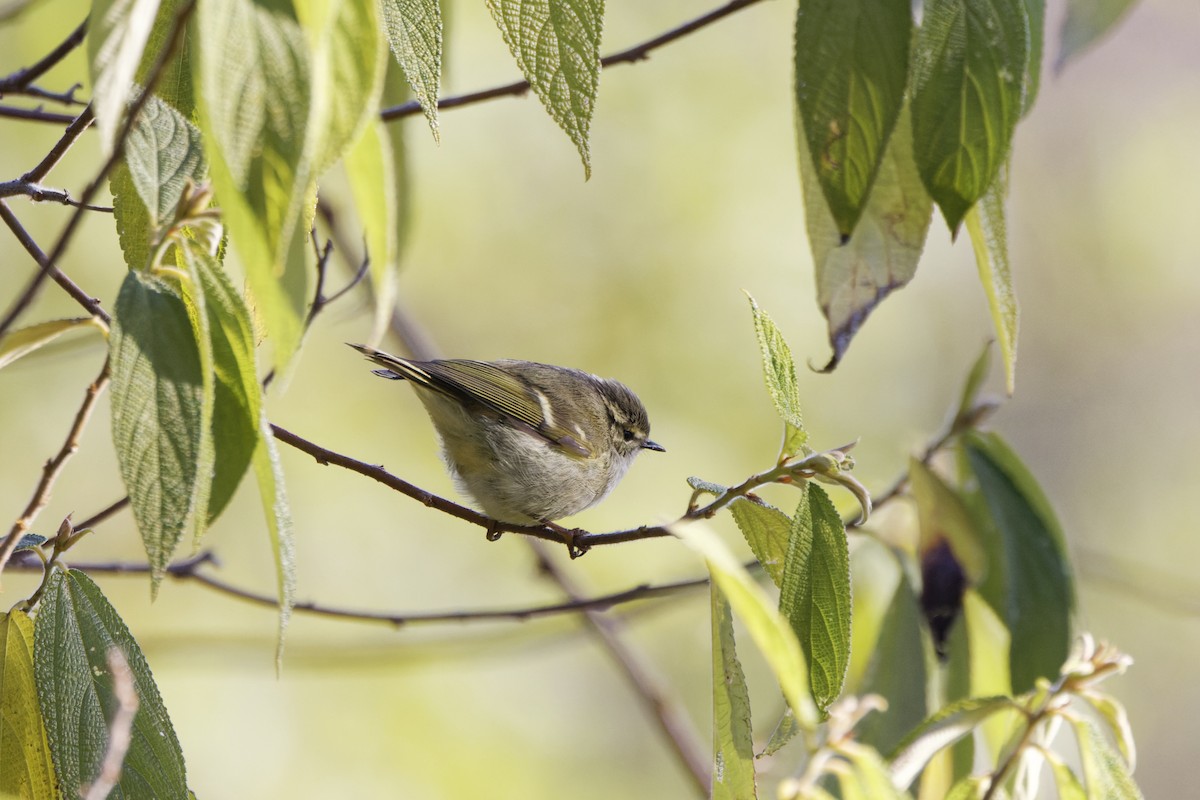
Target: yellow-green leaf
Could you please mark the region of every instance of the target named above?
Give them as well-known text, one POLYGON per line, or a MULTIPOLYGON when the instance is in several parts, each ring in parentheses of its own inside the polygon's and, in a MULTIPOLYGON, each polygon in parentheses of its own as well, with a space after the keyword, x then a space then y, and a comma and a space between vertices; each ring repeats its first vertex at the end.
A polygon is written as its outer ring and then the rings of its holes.
POLYGON ((310 141, 312 83, 307 39, 293 17, 247 0, 204 0, 198 11, 199 44, 194 61, 201 125, 213 180, 232 242, 245 269, 253 296, 253 303, 274 345, 275 367, 285 366, 301 340, 308 301, 307 278, 306 217, 311 211, 315 147, 310 141))
POLYGON ((739 498, 730 504, 729 510, 755 556, 776 585, 781 584, 792 521, 782 510, 763 502, 746 498, 739 498))
POLYGON ((986 192, 967 214, 965 220, 971 238, 981 282, 985 290, 1005 369, 1007 393, 1011 396, 1015 388, 1015 375, 1019 321, 1019 310, 1009 262, 1004 204, 1007 193, 1007 180, 1005 170, 1001 170, 986 192))
POLYGON ((278 632, 276 655, 276 669, 281 670, 285 636, 295 602, 296 574, 292 521, 284 483, 284 476, 277 449, 265 413, 260 419, 260 439, 253 461, 265 514, 276 574, 276 589, 279 608, 278 632))
POLYGON ((1143 796, 1133 779, 1129 769, 1126 764, 1112 748, 1099 726, 1089 720, 1076 717, 1070 719, 1078 742, 1084 778, 1089 798, 1102 798, 1106 800, 1142 800, 1143 796))
POLYGON ((804 656, 799 643, 787 620, 780 614, 762 587, 757 584, 715 533, 699 524, 677 526, 672 532, 706 560, 712 578, 744 624, 748 632, 767 662, 798 722, 805 730, 812 731, 817 727, 819 714, 809 691, 804 656))
POLYGON ((92 106, 103 152, 111 153, 129 101, 134 97, 134 81, 158 11, 159 0, 95 0, 89 18, 87 48, 92 88, 92 106))
POLYGON ((0 369, 48 344, 68 332, 82 328, 101 329, 96 320, 90 317, 46 321, 12 331, 0 337, 0 369))
POLYGON ((589 132, 597 97, 600 71, 600 46, 604 8, 603 0, 488 0, 488 7, 509 49, 525 77, 552 117, 574 142, 582 159, 586 177, 590 177, 589 132))
POLYGON ((396 178, 391 143, 383 122, 373 121, 367 124, 345 158, 345 165, 354 202, 363 227, 375 304, 375 316, 370 342, 379 341, 391 319, 398 293, 399 229, 400 225, 396 178))
POLYGON ((158 98, 152 97, 147 102, 130 132, 124 152, 132 183, 150 215, 150 224, 155 227, 170 219, 188 181, 199 182, 206 169, 199 130, 178 111, 158 98))
POLYGON ((55 800, 59 797, 49 745, 38 702, 34 668, 34 626, 27 614, 17 609, 0 616, 0 792, 30 800, 55 800))
POLYGON ((807 434, 803 425, 795 364, 788 344, 770 316, 758 306, 754 298, 747 293, 751 307, 756 334, 759 344, 767 389, 777 411, 785 424, 784 442, 781 451, 781 457, 785 458, 806 451, 807 434))
POLYGON ((752 800, 756 797, 753 740, 749 699, 745 676, 737 656, 730 606, 715 582, 710 586, 713 642, 714 752, 713 785, 711 797, 715 800, 752 800))
MULTIPOLYGON (((912 134, 909 111, 905 106, 890 137, 865 208, 850 239, 845 242, 824 201, 821 188, 809 169, 801 171, 806 227, 814 261, 818 301, 828 323, 829 340, 834 352, 824 371, 832 370, 841 360, 858 330, 877 306, 893 292, 907 285, 915 274, 932 217, 933 202, 922 183, 912 155, 912 134)), ((802 164, 808 153, 807 142, 799 141, 802 164)))

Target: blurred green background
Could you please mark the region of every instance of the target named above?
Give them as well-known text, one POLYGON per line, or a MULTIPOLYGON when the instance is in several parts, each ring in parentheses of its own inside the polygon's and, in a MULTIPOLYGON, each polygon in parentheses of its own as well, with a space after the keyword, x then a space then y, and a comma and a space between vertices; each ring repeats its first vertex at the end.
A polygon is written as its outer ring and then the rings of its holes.
MULTIPOLYGON (((667 520, 684 510, 689 474, 728 484, 764 467, 774 456, 780 427, 765 394, 743 289, 750 290, 786 333, 799 362, 823 363, 829 354, 815 298, 795 165, 789 68, 793 2, 758 5, 658 52, 649 61, 604 72, 592 139, 594 177, 585 184, 576 152, 533 98, 500 100, 443 113, 440 148, 417 116, 406 121, 413 193, 402 302, 447 355, 486 358, 513 356, 581 367, 626 381, 644 400, 665 453, 643 456, 611 499, 574 520, 596 531, 667 520)), ((1193 0, 1144 0, 1110 38, 1057 74, 1050 72, 1064 3, 1050 2, 1047 74, 1037 106, 1017 130, 1008 229, 1023 314, 1016 396, 994 418, 1056 504, 1081 576, 1080 627, 1119 644, 1137 663, 1109 687, 1127 703, 1140 750, 1137 777, 1148 797, 1171 797, 1194 779, 1200 690, 1192 676, 1200 648, 1196 483, 1200 482, 1200 147, 1200 9, 1193 0)), ((99 578, 145 650, 184 747, 191 784, 200 797, 690 798, 691 786, 605 655, 574 620, 394 628, 295 617, 282 676, 273 671, 274 614, 187 584, 168 584, 152 606, 144 579, 99 578)), ((455 522, 368 481, 283 449, 296 524, 300 599, 392 612, 505 607, 560 599, 517 537, 489 545, 479 529, 455 522)), ((817 448, 860 437, 858 477, 881 491, 940 427, 991 327, 968 241, 952 244, 938 217, 916 280, 873 315, 834 375, 800 372, 807 421, 817 448)), ((285 392, 273 391, 271 419, 307 437, 453 497, 430 425, 410 391, 376 379, 342 342, 364 340, 371 325, 366 301, 351 298, 318 319, 285 392)), ((103 359, 96 338, 0 371, 0 517, 16 518, 103 359)), ((708 601, 701 591, 636 614, 630 629, 705 736, 710 726, 708 601)), ((678 542, 662 540, 599 549, 567 567, 592 593, 701 574, 702 564, 678 542)), ((449 5, 446 94, 490 86, 518 75, 481 2, 449 5)), ((105 400, 38 525, 48 533, 67 512, 85 518, 123 494, 110 446, 105 400)), ((270 593, 274 578, 258 500, 249 484, 204 542, 221 557, 221 578, 270 593)), ((88 12, 79 0, 41 0, 21 20, 0 25, 0 73, 38 59, 88 12)), ((91 216, 61 266, 110 308, 124 270, 110 218, 91 216)), ((715 2, 609 3, 605 52, 640 41, 715 6, 715 2)), ((0 124, 0 180, 17 176, 38 161, 56 138, 57 129, 4 119, 0 124)), ((76 562, 139 558, 141 544, 126 512, 71 552, 76 562)), ((34 267, 12 238, 0 230, 0 298, 13 298, 34 267)), ((77 146, 46 183, 79 191, 98 160, 94 137, 77 146)), ((66 209, 10 203, 45 248, 60 231, 66 209)), ((25 321, 77 314, 75 306, 51 287, 25 321)), ((765 682, 751 695, 763 738, 780 706, 765 682)), ((78 52, 44 83, 59 90, 86 74, 78 52)), ((5 575, 6 604, 26 596, 29 577, 5 575)), ((731 522, 716 524, 736 544, 731 522)))

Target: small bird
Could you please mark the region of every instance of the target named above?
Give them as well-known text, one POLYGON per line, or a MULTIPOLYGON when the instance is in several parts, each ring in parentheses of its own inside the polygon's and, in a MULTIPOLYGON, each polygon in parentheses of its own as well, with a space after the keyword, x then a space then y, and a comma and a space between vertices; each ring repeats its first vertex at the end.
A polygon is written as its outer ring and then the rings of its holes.
POLYGON ((373 370, 374 374, 393 380, 410 380, 442 440, 445 461, 460 488, 492 519, 515 524, 546 524, 578 512, 600 501, 616 486, 640 450, 666 450, 649 439, 649 417, 639 398, 623 384, 574 369, 511 359, 490 362, 458 359, 422 361, 400 358, 364 345, 347 343, 383 369, 373 370))

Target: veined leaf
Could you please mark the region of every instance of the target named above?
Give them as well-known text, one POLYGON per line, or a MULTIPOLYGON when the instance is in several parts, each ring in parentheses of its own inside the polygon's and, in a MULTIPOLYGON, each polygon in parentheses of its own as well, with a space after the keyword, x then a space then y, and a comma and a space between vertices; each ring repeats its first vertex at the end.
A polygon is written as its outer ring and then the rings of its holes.
MULTIPOLYGON (((811 170, 801 170, 806 227, 813 255, 820 308, 826 317, 833 354, 824 371, 835 369, 847 350, 852 339, 876 307, 893 292, 905 286, 914 276, 932 218, 933 202, 922 183, 914 161, 910 114, 905 106, 888 142, 863 214, 848 241, 844 242, 811 170)), ((808 155, 807 142, 799 142, 802 164, 808 155)))
POLYGON ((769 315, 759 307, 754 298, 747 293, 752 311, 756 335, 759 343, 767 388, 775 407, 785 424, 785 433, 781 456, 788 457, 804 451, 807 435, 803 425, 795 366, 789 346, 769 315))
POLYGON ((763 757, 771 756, 788 744, 802 730, 789 706, 783 713, 761 755, 763 757))
POLYGON ((780 611, 789 621, 803 650, 809 669, 809 676, 813 697, 822 712, 841 694, 849 660, 851 602, 848 546, 843 522, 824 490, 809 481, 801 487, 802 498, 794 515, 781 584, 780 611))
POLYGON ((712 615, 713 652, 714 742, 713 800, 752 800, 756 797, 753 737, 748 691, 744 674, 737 656, 730 607, 718 586, 714 582, 710 587, 712 615))
POLYGON ((266 417, 263 413, 260 419, 260 441, 255 451, 253 461, 267 523, 269 537, 276 568, 276 586, 279 605, 279 618, 276 657, 276 670, 281 670, 285 637, 295 600, 296 573, 292 521, 284 483, 284 476, 277 449, 266 417))
POLYGON ((382 338, 393 312, 398 294, 399 212, 396 181, 391 145, 382 122, 372 121, 365 127, 345 158, 345 165, 355 205, 363 226, 375 303, 375 318, 370 341, 375 342, 382 338))
POLYGON ((1136 747, 1131 727, 1124 706, 1112 696, 1094 691, 1081 692, 1078 696, 1089 704, 1106 723, 1131 774, 1136 766, 1136 747))
POLYGON ((912 104, 915 160, 923 182, 941 210, 952 232, 956 233, 966 212, 983 194, 1007 159, 1015 124, 1021 113, 1029 53, 1029 18, 1021 0, 932 0, 926 3, 916 47, 912 104))
POLYGON ((807 670, 800 645, 788 622, 776 609, 764 590, 755 582, 729 550, 714 533, 697 523, 675 527, 672 533, 705 558, 713 580, 736 612, 768 664, 797 720, 804 730, 812 731, 818 723, 818 714, 805 679, 807 670))
POLYGON ((250 463, 258 444, 261 390, 256 374, 252 318, 244 300, 215 258, 190 241, 181 247, 181 259, 195 283, 203 293, 208 335, 211 342, 212 371, 215 378, 211 432, 215 456, 211 493, 208 504, 208 522, 215 520, 231 499, 250 463))
POLYGON ((310 148, 305 160, 311 167, 313 178, 317 177, 340 158, 358 137, 365 126, 377 116, 387 55, 378 17, 377 0, 296 0, 295 6, 301 27, 308 36, 310 58, 311 98, 307 143, 310 148))
POLYGON ((156 97, 150 97, 131 131, 125 149, 125 158, 133 185, 150 215, 150 225, 156 227, 170 218, 189 179, 198 183, 206 170, 200 132, 181 113, 156 97))
POLYGON ((967 213, 965 219, 974 250, 981 282, 985 290, 1005 369, 1007 393, 1011 396, 1015 388, 1015 375, 1019 321, 1019 310, 1009 262, 1004 204, 1007 193, 1007 177, 1003 168, 977 203, 967 213))
POLYGON ((207 0, 200 5, 197 20, 200 40, 195 61, 201 123, 213 181, 234 246, 247 273, 256 308, 273 342, 275 367, 285 366, 301 339, 308 300, 304 217, 311 212, 315 146, 310 141, 310 99, 313 92, 306 38, 294 19, 248 0, 207 0))
POLYGON ((1030 690, 1038 677, 1054 677, 1067 657, 1071 642, 1071 615, 1074 599, 1073 581, 1058 524, 1035 480, 1011 450, 994 434, 970 433, 964 440, 967 461, 979 484, 979 489, 994 533, 989 542, 989 572, 979 591, 1011 630, 1010 666, 1013 692, 1018 693, 1030 690))
POLYGON ((95 318, 85 317, 46 321, 25 327, 0 336, 0 369, 48 344, 69 331, 83 327, 101 329, 95 318))
POLYGON ((813 169, 842 241, 849 239, 860 218, 884 156, 884 149, 901 109, 906 83, 913 14, 908 0, 807 0, 798 6, 795 33, 795 80, 798 116, 810 158, 802 163, 802 170, 813 169))
POLYGON ((64 797, 81 797, 80 788, 96 778, 109 740, 107 720, 117 705, 106 655, 111 647, 119 648, 128 663, 139 702, 116 796, 128 798, 178 798, 187 796, 186 770, 179 742, 143 654, 127 627, 96 585, 82 571, 54 572, 40 605, 34 631, 34 667, 41 710, 45 721, 59 783, 64 797))
POLYGON ((730 504, 729 510, 755 556, 776 585, 781 585, 792 522, 784 512, 773 506, 743 498, 739 498, 730 504))
POLYGON ((574 142, 582 159, 586 177, 590 177, 589 131, 597 97, 600 69, 600 46, 604 7, 603 0, 488 0, 488 7, 508 47, 525 77, 552 117, 574 142))
POLYGON ((152 593, 156 591, 183 532, 205 519, 208 476, 204 471, 204 438, 206 434, 205 383, 200 352, 185 303, 175 289, 161 280, 131 270, 126 276, 116 303, 109 343, 112 363, 112 432, 119 465, 152 569, 152 593))
POLYGON ((1072 60, 1108 34, 1112 29, 1135 5, 1136 0, 1067 0, 1067 15, 1061 31, 1060 42, 1060 52, 1056 62, 1056 69, 1061 70, 1068 61, 1072 60))
POLYGON ((1014 707, 1011 698, 1001 696, 985 698, 973 698, 957 702, 945 707, 924 722, 901 743, 896 754, 889 760, 894 785, 899 789, 905 789, 913 782, 932 756, 967 735, 991 715, 1014 707))
POLYGON ((407 78, 425 115, 435 140, 440 140, 437 106, 440 90, 443 45, 442 41, 443 27, 439 0, 382 0, 381 9, 391 51, 407 78))
POLYGON ((0 793, 31 800, 58 800, 57 785, 46 731, 38 703, 34 669, 34 626, 27 614, 17 609, 0 616, 0 793))
POLYGON ((158 11, 159 0, 97 0, 92 4, 87 39, 88 60, 93 87, 92 105, 104 154, 111 153, 129 102, 134 93, 134 80, 158 11))

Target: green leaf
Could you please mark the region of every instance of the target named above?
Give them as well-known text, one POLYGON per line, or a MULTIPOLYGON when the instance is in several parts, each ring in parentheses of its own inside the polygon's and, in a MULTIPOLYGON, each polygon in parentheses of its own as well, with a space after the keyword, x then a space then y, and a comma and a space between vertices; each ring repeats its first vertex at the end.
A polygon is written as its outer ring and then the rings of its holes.
POLYGON ((904 100, 912 25, 910 0, 816 0, 798 5, 795 33, 795 81, 798 117, 810 157, 802 163, 802 170, 813 169, 842 241, 849 238, 859 220, 884 156, 884 150, 904 100))
POLYGON ((978 403, 980 392, 985 381, 990 371, 991 361, 991 342, 985 345, 980 354, 972 366, 962 389, 956 420, 965 420, 978 403))
POLYGON ((832 502, 821 487, 809 482, 800 487, 802 498, 794 515, 781 583, 780 611, 789 621, 800 643, 810 670, 809 676, 813 697, 822 712, 841 694, 849 660, 851 600, 850 592, 849 555, 844 525, 832 502))
POLYGON ((1004 696, 982 698, 971 698, 948 705, 926 720, 902 742, 890 760, 890 768, 894 785, 899 788, 906 788, 913 782, 934 754, 964 737, 995 713, 1013 708, 1013 700, 1004 696))
MULTIPOLYGON (((194 26, 188 25, 179 39, 179 43, 160 75, 155 87, 154 94, 190 120, 195 112, 194 88, 190 61, 195 44, 193 33, 194 26)), ((179 13, 189 0, 159 0, 158 13, 148 39, 142 60, 135 77, 135 83, 145 85, 161 51, 167 46, 179 13)))
POLYGON ((211 492, 208 503, 208 522, 215 520, 231 499, 248 467, 258 444, 261 391, 256 369, 253 324, 249 308, 216 259, 193 243, 186 243, 180 248, 182 261, 195 283, 203 293, 208 335, 211 342, 212 370, 215 378, 211 432, 215 456, 211 492))
POLYGON ((50 343, 69 331, 75 330, 82 327, 102 329, 93 317, 54 320, 38 323, 12 331, 0 337, 0 369, 50 343))
POLYGON ((849 740, 837 745, 837 752, 847 759, 861 788, 863 800, 900 800, 905 797, 904 793, 893 785, 886 765, 876 749, 862 744, 855 740, 849 740))
POLYGON ((1013 692, 1020 693, 1031 688, 1037 678, 1056 676, 1069 651, 1071 640, 1070 618, 1074 599, 1073 582, 1060 528, 1048 504, 1029 471, 995 434, 970 433, 964 440, 967 461, 978 482, 988 519, 989 573, 979 589, 1011 631, 1010 666, 1013 692))
POLYGON ((739 498, 730 504, 729 510, 756 558, 777 586, 781 585, 792 524, 792 520, 781 510, 768 504, 744 498, 739 498))
POLYGON ((980 200, 967 214, 965 220, 975 253, 980 279, 986 293, 1005 369, 1006 389, 1009 396, 1014 393, 1019 321, 1019 310, 1009 262, 1004 204, 1007 193, 1007 176, 1002 169, 980 200))
POLYGON ((264 412, 260 417, 260 439, 253 461, 265 514, 276 573, 276 588, 279 607, 279 615, 276 657, 276 670, 281 670, 285 636, 295 602, 296 574, 292 521, 284 483, 284 476, 277 448, 264 412))
POLYGON ((48 541, 47 537, 38 534, 28 533, 23 535, 14 548, 14 552, 19 552, 23 550, 28 550, 36 548, 48 541))
POLYGON ((205 409, 205 379, 202 373, 202 359, 185 304, 175 289, 162 281, 133 270, 127 274, 118 296, 110 336, 110 356, 112 363, 112 434, 119 465, 152 570, 152 593, 156 593, 167 566, 185 530, 205 520, 208 485, 204 444, 210 412, 205 409))
POLYGON ((707 481, 701 478, 695 476, 691 476, 686 479, 688 484, 693 490, 717 496, 721 495, 728 491, 727 487, 707 481))
POLYGON ((234 246, 246 271, 257 311, 274 343, 274 366, 283 368, 300 343, 308 300, 304 215, 311 210, 314 144, 308 142, 312 88, 308 51, 303 33, 293 18, 255 4, 252 0, 206 0, 198 9, 199 44, 195 61, 201 123, 213 181, 234 246))
POLYGON ((133 185, 150 215, 150 224, 156 227, 170 219, 188 181, 199 182, 206 171, 200 133, 182 114, 158 98, 151 96, 131 131, 125 149, 125 158, 133 185))
POLYGON ((1046 748, 1039 751, 1041 755, 1051 767, 1059 800, 1089 800, 1087 793, 1078 778, 1068 765, 1052 750, 1046 748))
POLYGON ((869 714, 856 728, 856 739, 884 753, 892 752, 902 740, 924 720, 927 714, 926 691, 927 682, 926 655, 917 597, 908 581, 901 577, 889 606, 861 688, 858 692, 878 694, 888 702, 886 712, 869 714))
POLYGON ((926 3, 914 59, 913 124, 915 161, 924 184, 940 208, 952 233, 956 233, 965 214, 990 185, 1007 158, 1015 124, 1021 113, 1029 53, 1029 21, 1024 4, 1018 0, 932 0, 926 3))
MULTIPOLYGON (((944 800, 982 800, 986 794, 989 783, 989 776, 968 776, 954 785, 944 800)), ((994 794, 995 800, 1002 800, 1009 795, 1001 789, 994 794)))
POLYGON ((1094 691, 1083 691, 1076 695, 1089 704, 1106 723, 1131 773, 1136 768, 1136 748, 1132 730, 1123 704, 1109 695, 1094 691))
POLYGON ((1028 64, 1025 76, 1024 98, 1021 116, 1027 115, 1032 108, 1039 92, 1041 80, 1041 70, 1044 57, 1045 22, 1045 0, 1023 0, 1029 22, 1030 36, 1030 46, 1028 64))
POLYGON ((440 140, 437 106, 440 91, 443 45, 442 39, 443 29, 439 0, 382 0, 381 10, 391 51, 402 69, 420 104, 435 140, 440 140))
POLYGON ((778 612, 764 590, 751 577, 715 533, 698 523, 673 528, 672 533, 706 559, 712 578, 741 620, 767 662, 798 722, 805 730, 813 731, 818 723, 818 714, 804 677, 807 673, 804 656, 799 643, 787 620, 778 612))
POLYGON ((391 319, 398 295, 399 241, 399 209, 391 146, 383 123, 376 121, 368 124, 345 157, 345 165, 355 205, 363 227, 375 304, 375 318, 370 341, 381 339, 391 319))
POLYGON ((380 27, 376 0, 340 0, 334 4, 326 0, 296 0, 295 7, 301 27, 308 35, 312 97, 308 141, 310 149, 306 159, 312 165, 313 177, 321 174, 345 153, 367 124, 377 117, 387 53, 380 27))
POLYGON ((1088 797, 1106 800, 1140 800, 1143 796, 1133 779, 1124 761, 1112 748, 1099 726, 1089 720, 1078 718, 1071 718, 1079 747, 1080 757, 1088 797))
POLYGON ((59 797, 47 734, 37 700, 34 666, 34 626, 27 614, 17 609, 0 616, 0 793, 31 800, 55 800, 59 797))
POLYGON ((730 606, 715 582, 710 586, 712 619, 713 651, 714 743, 713 800, 748 800, 756 797, 753 740, 749 699, 745 676, 737 656, 730 606))
POLYGON ((106 156, 112 152, 128 103, 134 97, 134 81, 158 11, 159 0, 97 0, 92 4, 87 39, 87 53, 92 86, 92 106, 103 152, 106 156))
POLYGON ((151 222, 149 213, 137 190, 130 169, 122 159, 115 164, 109 176, 109 188, 113 198, 114 220, 120 248, 127 267, 134 270, 145 270, 148 266, 152 251, 152 241, 157 232, 151 222))
POLYGON ((589 132, 597 97, 600 71, 600 46, 604 8, 603 0, 488 0, 487 4, 505 42, 526 79, 552 117, 574 142, 582 158, 586 178, 590 178, 589 132))
POLYGON ((956 558, 962 565, 972 585, 982 581, 987 571, 987 555, 979 533, 976 529, 968 507, 959 493, 916 458, 911 458, 909 468, 909 479, 918 514, 920 533, 919 548, 922 552, 942 540, 947 541, 956 558))
POLYGON ((116 796, 132 799, 182 797, 187 793, 185 764, 175 732, 141 650, 120 617, 96 585, 82 571, 55 572, 39 607, 34 634, 34 663, 40 707, 45 720, 59 782, 64 798, 81 796, 80 788, 96 777, 109 739, 107 721, 118 707, 106 657, 110 648, 119 648, 128 663, 139 702, 116 796))
POLYGON ((799 391, 794 361, 789 346, 769 315, 760 309, 754 298, 747 293, 752 312, 756 334, 759 343, 767 389, 776 408, 785 425, 784 443, 781 452, 781 460, 806 450, 807 433, 804 429, 800 407, 799 391))
POLYGON ((1067 0, 1067 15, 1062 27, 1060 38, 1060 52, 1055 65, 1056 70, 1061 70, 1065 65, 1107 35, 1135 4, 1137 0, 1067 0))
POLYGON ((760 757, 768 757, 773 755, 789 743, 802 730, 789 706, 783 713, 760 757))
MULTIPOLYGON (((824 201, 821 189, 810 170, 800 170, 806 226, 815 268, 818 301, 827 321, 833 356, 823 371, 831 371, 841 360, 858 330, 877 306, 894 291, 905 286, 914 276, 932 218, 932 200, 922 183, 913 158, 912 134, 909 111, 905 106, 888 142, 863 215, 848 242, 844 241, 824 201)), ((807 164, 807 143, 800 141, 801 161, 807 164)))

